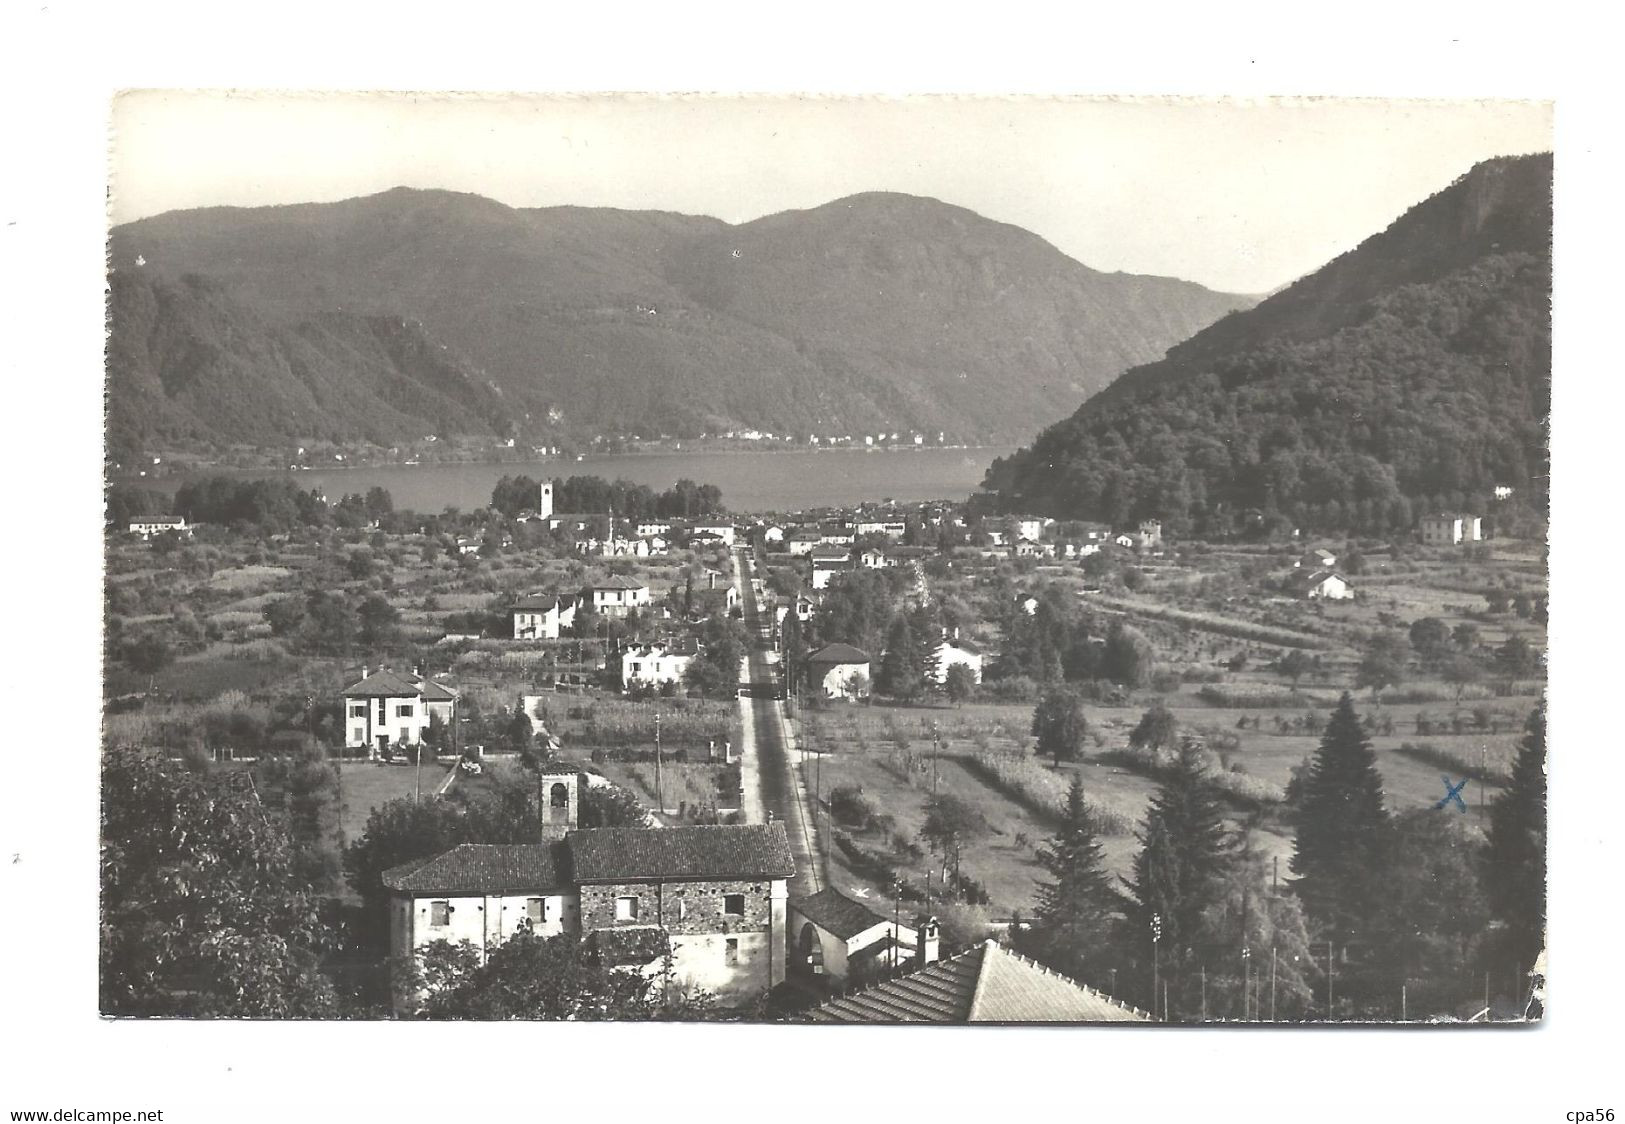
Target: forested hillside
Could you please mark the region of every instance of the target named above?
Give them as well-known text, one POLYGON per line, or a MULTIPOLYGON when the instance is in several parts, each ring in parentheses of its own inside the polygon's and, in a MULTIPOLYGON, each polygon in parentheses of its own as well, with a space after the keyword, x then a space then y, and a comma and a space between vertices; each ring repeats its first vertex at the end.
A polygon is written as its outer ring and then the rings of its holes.
POLYGON ((452 192, 400 189, 342 203, 176 212, 121 226, 112 233, 113 277, 141 277, 161 293, 207 292, 208 298, 138 299, 117 284, 111 309, 110 406, 120 444, 134 448, 167 442, 277 444, 304 436, 370 440, 394 432, 397 413, 423 432, 497 433, 536 443, 600 434, 697 436, 736 428, 821 436, 912 430, 962 441, 1015 439, 1249 300, 1172 279, 1094 272, 1031 233, 929 198, 873 193, 734 226, 705 217, 569 207, 526 210, 452 192), (289 334, 308 337, 333 316, 407 322, 466 369, 475 391, 447 410, 396 401, 365 409, 378 381, 366 362, 291 362, 289 334), (253 325, 224 343, 218 325, 238 312, 253 325), (317 424, 311 387, 319 382, 328 393, 317 424), (197 350, 229 356, 220 362, 198 362, 197 350), (255 399, 235 406, 252 383, 255 399), (280 344, 254 343, 267 332, 280 344))
POLYGON ((1231 315, 1174 350, 1162 362, 1132 371, 1017 454, 992 466, 987 481, 1006 509, 1115 522, 1153 516, 1186 533, 1219 534, 1284 526, 1374 532, 1410 527, 1423 508, 1462 507, 1483 511, 1495 486, 1508 485, 1529 511, 1543 508, 1546 483, 1546 419, 1550 395, 1550 156, 1487 161, 1349 253, 1246 312, 1231 315))

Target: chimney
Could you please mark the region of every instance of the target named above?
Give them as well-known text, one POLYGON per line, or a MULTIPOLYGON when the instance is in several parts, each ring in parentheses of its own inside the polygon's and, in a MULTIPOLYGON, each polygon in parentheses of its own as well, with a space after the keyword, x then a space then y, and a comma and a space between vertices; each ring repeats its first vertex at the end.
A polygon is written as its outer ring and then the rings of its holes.
POLYGON ((369 669, 368 665, 364 664, 361 669, 361 677, 364 681, 369 676, 369 669))
POLYGON ((940 949, 939 924, 936 917, 920 913, 915 919, 916 938, 915 967, 922 968, 940 959, 940 949))
POLYGON ((710 571, 708 575, 708 588, 714 590, 716 587, 716 582, 719 575, 717 571, 710 571))

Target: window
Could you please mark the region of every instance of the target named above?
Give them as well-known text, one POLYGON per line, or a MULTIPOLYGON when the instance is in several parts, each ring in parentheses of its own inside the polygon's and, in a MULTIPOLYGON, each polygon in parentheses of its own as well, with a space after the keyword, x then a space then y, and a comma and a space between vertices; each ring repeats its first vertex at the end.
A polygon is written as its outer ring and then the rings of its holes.
POLYGON ((639 899, 635 896, 623 896, 615 898, 615 921, 636 921, 639 916, 639 899))
POLYGON ((725 943, 725 964, 729 966, 736 966, 739 962, 739 941, 735 938, 728 938, 725 943))
POLYGON ((745 894, 729 894, 724 896, 724 911, 725 916, 743 917, 745 912, 745 894))
POLYGON ((409 718, 413 716, 413 708, 411 704, 401 704, 397 706, 397 717, 405 718, 409 718))
POLYGON ((367 715, 367 707, 365 703, 355 703, 350 706, 349 711, 350 718, 361 719, 365 719, 367 715))
POLYGON ((687 906, 685 898, 677 898, 677 920, 682 921, 686 919, 687 913, 687 906))
POLYGON ((429 922, 432 927, 449 927, 452 908, 448 901, 432 901, 430 905, 430 917, 429 922))
POLYGON ((528 898, 526 904, 526 915, 528 920, 535 924, 540 924, 546 922, 546 899, 539 897, 528 898))

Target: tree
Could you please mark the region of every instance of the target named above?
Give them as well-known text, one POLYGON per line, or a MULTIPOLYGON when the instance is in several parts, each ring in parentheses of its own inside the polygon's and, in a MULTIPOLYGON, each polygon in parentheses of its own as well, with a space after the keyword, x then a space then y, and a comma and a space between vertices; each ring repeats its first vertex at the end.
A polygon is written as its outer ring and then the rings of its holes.
POLYGON ((1119 622, 1113 625, 1108 634, 1102 657, 1102 669, 1107 677, 1116 682, 1132 688, 1142 687, 1150 683, 1155 671, 1154 651, 1148 639, 1137 629, 1119 622))
POLYGON ((1455 688, 1455 701, 1459 705, 1466 687, 1482 679, 1482 672, 1476 660, 1464 654, 1455 653, 1446 655, 1440 662, 1439 667, 1441 678, 1455 688))
POLYGON ((1457 648, 1466 653, 1471 653, 1478 648, 1481 639, 1479 627, 1474 623, 1469 621, 1460 622, 1452 631, 1451 636, 1453 642, 1457 648))
POLYGON ((268 812, 279 816, 290 845, 292 865, 297 878, 325 895, 337 889, 341 866, 340 789, 338 773, 320 746, 308 741, 295 753, 262 756, 253 771, 256 789, 268 812))
POLYGON ((1410 643, 1416 651, 1424 664, 1429 666, 1435 663, 1442 657, 1450 642, 1450 632, 1445 622, 1435 617, 1424 617, 1413 622, 1409 630, 1410 643))
POLYGON ((1293 690, 1296 691, 1301 678, 1311 670, 1312 662, 1307 653, 1300 649, 1291 649, 1277 661, 1277 670, 1290 680, 1293 690))
POLYGON ((364 645, 375 648, 389 645, 398 640, 400 633, 399 623, 400 617, 399 611, 383 595, 375 593, 368 596, 360 605, 356 614, 359 625, 359 638, 364 645))
POLYGON ((318 917, 316 897, 298 876, 286 833, 268 814, 243 774, 192 773, 153 754, 118 748, 104 757, 102 777, 100 1007, 104 1014, 209 1017, 310 1018, 335 1014, 333 987, 319 969, 319 957, 333 945, 333 935, 318 917))
POLYGON ((1197 937, 1201 915, 1213 899, 1217 879, 1225 871, 1233 850, 1217 793, 1208 774, 1207 752, 1197 739, 1186 736, 1163 776, 1148 809, 1141 850, 1134 860, 1132 877, 1127 884, 1133 900, 1129 912, 1131 930, 1139 941, 1147 938, 1156 917, 1162 934, 1162 944, 1176 962, 1197 937))
POLYGON ((1295 886, 1309 913, 1330 938, 1345 940, 1371 925, 1381 896, 1380 873, 1386 861, 1390 830, 1376 758, 1362 728, 1349 694, 1345 692, 1331 717, 1302 786, 1302 799, 1296 811, 1296 839, 1290 869, 1298 877, 1295 886))
POLYGON ((535 745, 534 729, 530 718, 525 712, 522 706, 515 706, 513 713, 503 732, 503 741, 513 752, 522 756, 533 752, 535 745))
POLYGON ((1059 829, 1047 848, 1039 850, 1036 857, 1050 878, 1039 881, 1034 919, 1027 942, 1036 957, 1053 968, 1081 978, 1097 978, 1096 968, 1108 957, 1110 928, 1119 905, 1110 875, 1105 870, 1103 848, 1078 775, 1074 775, 1069 787, 1059 829))
POLYGON ((887 643, 875 685, 881 692, 906 702, 917 698, 923 690, 923 682, 919 670, 921 660, 907 616, 899 612, 894 619, 889 631, 887 643))
POLYGON ((1031 731, 1037 737, 1036 753, 1051 756, 1057 768, 1062 760, 1073 761, 1081 758, 1083 741, 1089 730, 1081 696, 1071 688, 1053 688, 1044 695, 1035 709, 1031 731))
POLYGON ((988 830, 987 822, 974 807, 959 797, 949 794, 943 794, 930 799, 927 806, 927 816, 919 834, 936 850, 943 854, 943 876, 946 882, 950 866, 957 885, 962 851, 965 844, 986 834, 988 830))
POLYGON ((1158 700, 1144 715, 1130 735, 1129 741, 1132 748, 1149 750, 1154 754, 1175 744, 1178 726, 1175 716, 1162 701, 1158 700))
POLYGON ((1547 799, 1545 707, 1543 702, 1529 715, 1507 788, 1497 797, 1491 808, 1488 841, 1483 854, 1483 880, 1491 912, 1506 925, 1508 949, 1521 966, 1530 964, 1545 944, 1547 799))
POLYGON ((1383 689, 1403 683, 1406 671, 1406 641, 1396 634, 1384 633, 1373 638, 1363 655, 1357 668, 1354 683, 1356 688, 1371 686, 1374 701, 1383 689))
POLYGON ((148 676, 150 690, 151 682, 157 673, 170 665, 174 658, 174 652, 169 643, 158 633, 144 632, 125 644, 122 655, 125 663, 136 673, 148 676))
POLYGON ((974 697, 978 686, 975 672, 966 664, 959 662, 950 664, 945 674, 944 689, 947 696, 956 706, 974 697))
MULTIPOLYGON (((1310 1013, 1317 971, 1307 923, 1300 900, 1292 894, 1271 892, 1267 857, 1252 848, 1250 835, 1244 835, 1240 850, 1218 876, 1200 920, 1196 941, 1205 977, 1206 1008, 1209 1018, 1269 1018, 1272 1009, 1277 1020, 1298 1019, 1310 1013), (1273 963, 1273 987, 1265 984, 1273 963), (1248 961, 1240 958, 1242 948, 1251 952, 1248 961), (1253 977, 1250 990, 1247 983, 1248 972, 1253 977)), ((1182 978, 1180 1010, 1200 1010, 1203 1001, 1201 977, 1193 980, 1188 970, 1182 978)))
POLYGON ((685 670, 684 679, 686 685, 701 694, 712 698, 730 698, 737 695, 740 680, 741 664, 747 653, 747 638, 742 624, 728 617, 714 616, 707 620, 701 633, 699 654, 690 660, 685 670))
POLYGON ((1509 637, 1495 652, 1496 665, 1501 674, 1510 680, 1526 677, 1534 674, 1539 668, 1539 657, 1533 648, 1523 636, 1515 634, 1509 637))
POLYGON ((622 826, 647 826, 649 812, 631 792, 616 784, 586 786, 580 793, 578 807, 579 826, 583 828, 622 826))
POLYGON ((464 956, 453 961, 442 951, 436 959, 439 964, 457 963, 462 971, 447 972, 439 990, 429 992, 420 1014, 429 1019, 513 1020, 518 1019, 586 1021, 651 1019, 662 1013, 661 993, 657 983, 637 972, 605 967, 590 959, 582 942, 569 933, 543 938, 527 924, 493 951, 482 966, 464 956))

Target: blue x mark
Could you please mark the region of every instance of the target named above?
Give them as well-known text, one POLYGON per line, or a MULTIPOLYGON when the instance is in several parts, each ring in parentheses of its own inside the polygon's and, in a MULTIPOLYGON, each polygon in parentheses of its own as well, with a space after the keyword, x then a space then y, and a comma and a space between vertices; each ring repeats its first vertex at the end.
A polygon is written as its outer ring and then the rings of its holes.
POLYGON ((1447 790, 1445 796, 1434 806, 1435 810, 1443 810, 1453 801, 1463 814, 1467 813, 1467 808, 1461 797, 1460 793, 1468 782, 1468 778, 1464 778, 1459 784, 1453 784, 1448 776, 1443 776, 1443 781, 1447 790))

